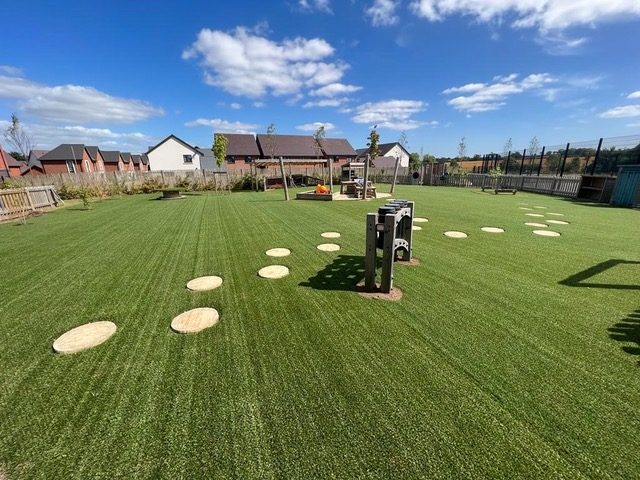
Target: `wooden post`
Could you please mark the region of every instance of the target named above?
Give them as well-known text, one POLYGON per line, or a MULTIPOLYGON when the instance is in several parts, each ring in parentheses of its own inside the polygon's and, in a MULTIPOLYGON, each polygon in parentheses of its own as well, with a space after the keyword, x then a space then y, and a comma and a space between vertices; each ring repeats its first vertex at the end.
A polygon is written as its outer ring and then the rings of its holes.
POLYGON ((376 238, 377 234, 376 230, 377 214, 373 213, 367 214, 366 233, 365 258, 365 291, 370 292, 374 291, 376 286, 376 238))
POLYGON ((603 141, 603 138, 600 138, 599 141, 594 159, 591 170, 591 176, 595 175, 596 166, 599 158, 603 141))
POLYGON ((285 200, 288 201, 290 200, 289 195, 287 181, 285 173, 283 158, 279 157, 280 170, 282 178, 284 191, 285 191, 285 200))
POLYGON ((333 193, 333 161, 331 157, 330 156, 328 160, 329 170, 329 190, 332 195, 333 193))
POLYGON ((365 160, 364 172, 363 187, 363 191, 362 196, 363 200, 367 200, 368 181, 369 171, 370 155, 368 154, 365 160))
POLYGON ((526 149, 524 149, 520 167, 519 175, 522 175, 523 171, 524 163, 526 160, 526 149))
POLYGON ((381 278, 381 285, 380 289, 382 293, 390 293, 393 286, 393 274, 394 252, 395 228, 395 214, 386 214, 384 222, 384 231, 383 256, 381 278))
POLYGON ((394 175, 392 185, 390 191, 391 194, 393 194, 395 189, 397 178, 398 171, 400 163, 400 158, 398 157, 397 156, 394 171, 394 175))
POLYGON ((30 209, 35 212, 35 208, 30 194, 30 189, 26 187, 25 188, 25 194, 26 194, 30 209))
POLYGON ((403 252, 402 261, 410 261, 412 258, 412 252, 413 220, 414 214, 415 202, 411 201, 407 203, 410 210, 410 215, 408 219, 405 216, 404 220, 403 231, 402 233, 405 240, 406 239, 408 243, 408 252, 403 252))

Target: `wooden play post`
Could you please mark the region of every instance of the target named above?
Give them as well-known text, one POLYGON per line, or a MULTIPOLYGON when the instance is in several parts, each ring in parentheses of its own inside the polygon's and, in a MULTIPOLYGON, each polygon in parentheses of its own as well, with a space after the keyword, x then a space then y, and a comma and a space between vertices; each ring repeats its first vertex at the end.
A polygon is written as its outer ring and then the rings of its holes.
POLYGON ((397 178, 398 171, 400 163, 400 158, 398 157, 397 156, 396 160, 392 185, 390 191, 391 194, 393 194, 395 189, 397 178))
POLYGON ((288 201, 290 200, 287 182, 284 166, 283 158, 279 156, 279 161, 281 176, 282 176, 283 186, 285 194, 285 200, 288 201))
POLYGON ((329 190, 332 195, 333 193, 333 161, 331 157, 328 159, 329 171, 329 190))
POLYGON ((377 234, 376 230, 377 214, 373 213, 367 214, 365 256, 365 291, 370 292, 374 291, 376 284, 376 240, 377 234))
POLYGON ((363 200, 367 200, 368 180, 369 170, 370 156, 368 153, 367 155, 364 168, 363 194, 362 195, 363 200))
POLYGON ((383 293, 390 293, 393 283, 393 274, 395 227, 395 214, 386 214, 384 221, 384 232, 383 253, 381 279, 380 291, 383 293))

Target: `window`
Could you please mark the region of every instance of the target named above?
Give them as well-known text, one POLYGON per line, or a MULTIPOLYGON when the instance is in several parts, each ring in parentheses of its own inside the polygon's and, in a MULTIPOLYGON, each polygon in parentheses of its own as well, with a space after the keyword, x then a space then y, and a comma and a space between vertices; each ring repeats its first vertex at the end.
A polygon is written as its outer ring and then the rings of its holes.
POLYGON ((87 160, 85 160, 85 172, 91 172, 90 162, 87 160))
POLYGON ((68 160, 67 159, 66 164, 68 171, 68 173, 76 173, 76 169, 75 162, 72 160, 68 160))
POLYGON ((251 156, 247 156, 246 158, 245 156, 245 163, 252 163, 253 160, 251 156))
POLYGON ((235 162, 235 156, 227 156, 227 162, 231 164, 234 164, 235 162))
POLYGON ((191 155, 183 155, 183 159, 184 163, 193 163, 193 156, 191 155))

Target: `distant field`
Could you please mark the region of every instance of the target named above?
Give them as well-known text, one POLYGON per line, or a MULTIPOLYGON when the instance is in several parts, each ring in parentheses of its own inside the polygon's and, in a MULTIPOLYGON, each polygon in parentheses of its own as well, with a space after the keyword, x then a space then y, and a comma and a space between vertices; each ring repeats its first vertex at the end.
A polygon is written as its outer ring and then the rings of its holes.
POLYGON ((400 302, 366 299, 352 291, 363 263, 365 215, 385 202, 282 202, 282 193, 192 194, 185 200, 160 202, 145 194, 93 203, 90 211, 72 205, 23 224, 0 224, 0 479, 187 478, 638 478, 640 470, 640 211, 586 205, 536 194, 498 195, 467 189, 402 186, 395 197, 416 200, 417 215, 430 218, 414 236, 414 253, 421 265, 396 267, 395 283, 405 294, 400 302), (70 328, 95 320, 111 320, 119 329, 111 339, 94 349, 68 356, 54 355, 51 342, 70 328), (172 318, 186 309, 216 307, 222 316, 219 325, 195 335, 177 335, 168 328, 172 318), (210 274, 223 276, 222 288, 195 294, 184 289, 189 279, 210 274), (560 238, 538 238, 524 222, 543 222, 550 218, 571 222, 552 227, 560 238), (256 271, 275 262, 288 266, 292 274, 281 280, 258 279, 256 271), (273 260, 263 253, 271 247, 289 247, 293 255, 273 260), (315 245, 329 241, 342 245, 338 253, 319 252, 315 245), (444 238, 445 229, 469 233, 467 240, 444 238), (504 234, 482 233, 482 226, 504 227, 504 234), (340 231, 337 241, 320 238, 323 231, 340 231), (545 218, 524 216, 540 212, 545 218))

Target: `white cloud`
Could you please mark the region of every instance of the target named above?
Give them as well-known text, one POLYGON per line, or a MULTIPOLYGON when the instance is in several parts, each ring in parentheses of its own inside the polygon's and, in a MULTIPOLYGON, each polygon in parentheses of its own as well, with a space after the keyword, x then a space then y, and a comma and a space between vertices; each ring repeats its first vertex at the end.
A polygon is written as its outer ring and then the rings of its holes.
POLYGON ((238 27, 230 32, 204 29, 199 32, 196 41, 182 53, 183 59, 197 59, 204 70, 205 83, 216 86, 234 95, 258 98, 268 94, 277 95, 296 95, 308 89, 315 89, 340 81, 348 68, 347 64, 339 60, 333 61, 327 60, 334 55, 334 49, 326 40, 319 38, 308 39, 300 37, 285 39, 280 42, 273 41, 245 27, 238 27))
POLYGON ((355 114, 352 118, 353 122, 362 124, 377 125, 381 128, 386 128, 396 130, 409 130, 418 128, 426 123, 411 118, 412 116, 425 110, 427 106, 425 102, 414 100, 399 100, 393 99, 389 100, 376 102, 368 102, 360 105, 355 108, 355 114))
POLYGON ((332 13, 331 4, 330 0, 298 0, 298 4, 303 10, 310 11, 320 11, 326 13, 332 13))
POLYGON ((23 74, 23 70, 18 67, 7 65, 0 65, 0 73, 3 74, 16 77, 17 76, 22 76, 23 74))
POLYGON ((395 14, 399 3, 397 0, 374 0, 373 4, 365 10, 365 14, 370 18, 373 26, 389 26, 397 24, 399 21, 399 17, 395 14))
POLYGON ((347 98, 331 98, 327 99, 323 99, 316 101, 309 101, 304 104, 302 108, 313 108, 318 107, 322 108, 329 107, 339 107, 343 105, 350 100, 347 98))
POLYGON ((640 2, 635 0, 475 0, 414 0, 411 4, 412 11, 417 15, 431 21, 441 21, 450 16, 457 15, 466 15, 482 23, 510 21, 512 28, 536 28, 544 39, 561 44, 570 49, 578 47, 587 40, 583 38, 572 39, 566 37, 562 32, 575 26, 591 26, 601 23, 632 19, 634 17, 640 17, 640 2))
POLYGON ((144 101, 111 96, 92 87, 72 85, 48 86, 21 77, 0 75, 0 98, 16 99, 18 111, 40 117, 47 120, 60 122, 117 123, 131 123, 164 114, 163 110, 144 101))
POLYGON ((307 132, 315 132, 323 125, 326 131, 334 130, 336 126, 332 123, 328 122, 315 122, 311 123, 308 123, 296 126, 296 129, 307 132))
MULTIPOLYGON (((448 88, 442 92, 446 95, 461 93, 466 94, 455 97, 446 102, 457 110, 465 112, 482 112, 496 110, 505 105, 508 97, 530 90, 535 90, 557 81, 547 73, 531 74, 519 81, 517 73, 506 76, 494 76, 494 83, 472 83, 458 87, 448 88)), ((547 88, 541 92, 550 100, 555 99, 556 92, 547 88)))
POLYGON ((354 85, 347 85, 340 83, 335 83, 329 84, 310 92, 310 95, 314 96, 333 97, 340 95, 350 94, 358 91, 362 89, 362 87, 354 85))
POLYGON ((262 108, 266 106, 265 102, 259 101, 256 101, 252 103, 255 108, 262 108))
POLYGON ((638 91, 633 92, 626 97, 629 99, 636 99, 636 98, 640 99, 640 90, 638 91))
POLYGON ((229 105, 231 109, 237 110, 242 109, 242 105, 240 103, 234 102, 229 105))
POLYGON ((254 133, 259 128, 258 124, 245 123, 236 121, 232 122, 221 119, 211 119, 199 118, 185 123, 185 126, 190 127, 208 127, 213 128, 216 132, 227 133, 254 133))
POLYGON ((599 114, 600 117, 605 118, 625 118, 640 117, 640 104, 636 105, 628 105, 615 107, 599 114))
MULTIPOLYGON (((120 132, 105 128, 94 128, 77 125, 53 125, 26 123, 23 126, 33 139, 37 148, 52 148, 62 143, 79 143, 89 145, 97 145, 107 149, 116 149, 136 151, 145 151, 149 145, 156 143, 157 138, 140 132, 120 132)), ((0 121, 0 129, 5 129, 10 123, 6 121, 0 121)))

